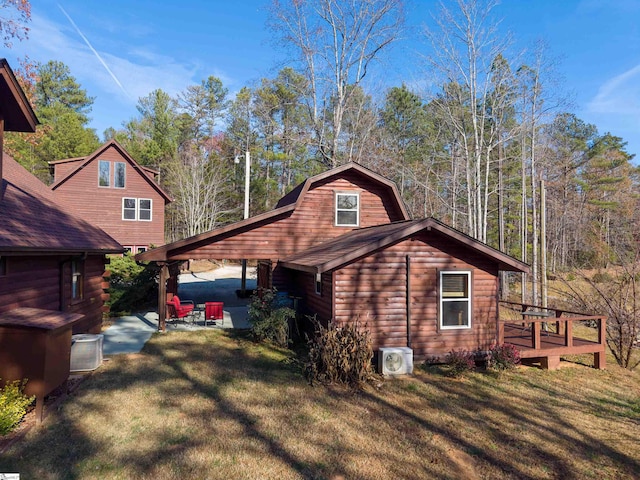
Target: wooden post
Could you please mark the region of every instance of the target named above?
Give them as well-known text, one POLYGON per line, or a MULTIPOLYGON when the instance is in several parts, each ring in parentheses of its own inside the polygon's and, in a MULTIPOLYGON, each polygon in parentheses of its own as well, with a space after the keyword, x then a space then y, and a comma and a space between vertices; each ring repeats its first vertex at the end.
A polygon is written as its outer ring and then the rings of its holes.
POLYGON ((573 322, 570 318, 566 321, 565 342, 565 346, 570 347, 574 346, 573 345, 573 322))
MULTIPOLYGON (((566 321, 557 320, 556 323, 556 333, 560 335, 564 335, 565 333, 565 327, 566 321)), ((557 319, 561 317, 562 313, 562 311, 558 310, 556 310, 556 317, 557 319)))
POLYGON ((532 324, 532 332, 533 348, 537 350, 541 348, 541 344, 540 329, 541 325, 540 322, 533 321, 532 324))
POLYGON ((167 281, 169 277, 169 267, 165 262, 161 267, 159 278, 158 301, 158 313, 159 317, 158 324, 158 331, 162 332, 166 332, 166 301, 167 303, 166 295, 167 291, 166 287, 167 281))

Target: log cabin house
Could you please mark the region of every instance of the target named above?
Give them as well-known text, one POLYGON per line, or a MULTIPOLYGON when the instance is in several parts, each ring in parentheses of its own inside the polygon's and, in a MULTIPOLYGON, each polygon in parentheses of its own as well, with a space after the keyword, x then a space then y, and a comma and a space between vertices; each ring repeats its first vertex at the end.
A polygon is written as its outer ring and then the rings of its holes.
POLYGON ((160 319, 165 319, 165 299, 176 291, 177 264, 192 259, 254 259, 258 261, 258 286, 275 288, 298 298, 300 313, 317 315, 318 320, 342 323, 358 321, 366 323, 372 335, 375 350, 381 347, 410 346, 417 358, 444 356, 453 349, 486 349, 498 339, 498 271, 529 272, 527 265, 433 219, 411 220, 393 182, 357 164, 350 163, 309 178, 280 200, 272 211, 137 255, 139 261, 155 261, 162 265, 159 298, 160 319))
POLYGON ((36 416, 41 420, 44 397, 67 379, 69 374, 72 333, 97 333, 101 330, 104 302, 107 298, 108 280, 105 270, 106 254, 123 253, 123 247, 103 231, 78 217, 57 201, 53 192, 44 184, 3 151, 4 131, 34 132, 38 121, 6 60, 0 58, 0 386, 9 381, 28 379, 25 389, 27 395, 37 395, 36 416))
POLYGON ((80 217, 105 231, 133 254, 143 252, 153 245, 161 245, 165 243, 165 206, 173 200, 158 184, 158 171, 138 164, 116 140, 110 140, 88 156, 55 161, 49 163, 54 182, 51 187, 59 200, 63 202, 80 217))

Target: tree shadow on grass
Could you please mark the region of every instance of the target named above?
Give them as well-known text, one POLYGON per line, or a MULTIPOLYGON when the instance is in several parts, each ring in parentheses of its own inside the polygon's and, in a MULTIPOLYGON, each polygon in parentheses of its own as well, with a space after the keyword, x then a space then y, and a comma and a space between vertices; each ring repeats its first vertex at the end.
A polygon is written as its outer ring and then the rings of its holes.
MULTIPOLYGON (((48 423, 0 458, 0 471, 18 471, 26 478, 53 479, 106 478, 329 478, 340 475, 346 478, 469 478, 478 477, 530 479, 544 477, 575 479, 585 476, 585 469, 576 471, 574 461, 592 464, 594 471, 604 462, 604 478, 617 471, 619 479, 640 470, 638 459, 572 420, 569 412, 600 407, 603 394, 594 391, 588 399, 555 381, 551 373, 510 374, 500 378, 477 374, 459 380, 426 373, 356 392, 339 387, 308 387, 291 353, 249 341, 247 332, 209 332, 176 332, 155 336, 139 355, 115 357, 107 368, 92 375, 58 411, 52 413, 48 423)), ((607 406, 613 417, 624 404, 607 406)))

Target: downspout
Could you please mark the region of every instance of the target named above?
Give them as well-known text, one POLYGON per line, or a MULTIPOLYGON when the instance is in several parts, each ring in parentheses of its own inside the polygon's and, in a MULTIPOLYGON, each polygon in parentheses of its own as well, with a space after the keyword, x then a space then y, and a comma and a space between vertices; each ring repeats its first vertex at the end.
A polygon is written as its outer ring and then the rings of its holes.
POLYGON ((407 342, 407 346, 411 349, 411 283, 410 279, 411 275, 411 267, 410 256, 406 255, 405 259, 406 265, 406 322, 407 342))

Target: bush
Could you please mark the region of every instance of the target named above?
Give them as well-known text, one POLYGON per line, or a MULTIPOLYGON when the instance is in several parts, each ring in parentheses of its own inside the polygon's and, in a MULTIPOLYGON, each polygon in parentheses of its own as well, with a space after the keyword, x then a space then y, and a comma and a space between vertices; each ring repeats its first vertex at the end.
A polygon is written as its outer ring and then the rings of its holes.
POLYGON ((308 352, 308 360, 305 365, 305 375, 311 384, 315 382, 325 383, 341 383, 353 386, 358 386, 372 379, 374 375, 372 364, 373 352, 372 343, 369 331, 365 328, 361 329, 358 321, 339 327, 330 322, 326 328, 314 318, 311 318, 316 328, 313 338, 307 338, 308 352))
POLYGON ((277 301, 276 288, 266 289, 260 288, 251 298, 248 314, 251 325, 251 331, 256 341, 270 341, 276 345, 287 348, 290 342, 289 335, 289 320, 296 317, 296 313, 292 308, 278 306, 277 301))
POLYGON ((600 283, 608 283, 612 282, 613 279, 611 275, 607 272, 596 272, 592 277, 592 281, 597 284, 600 283))
POLYGON ((27 380, 8 382, 0 391, 0 435, 5 435, 12 431, 20 422, 26 413, 26 407, 32 403, 35 397, 29 397, 23 394, 23 390, 27 380))
POLYGON ((475 370, 475 356, 474 352, 463 349, 461 350, 452 350, 447 354, 446 361, 449 366, 450 374, 456 378, 474 370, 475 370))
POLYGON ((141 265, 137 264, 133 256, 129 253, 125 253, 122 257, 116 256, 110 257, 110 264, 109 268, 111 272, 109 293, 110 297, 109 304, 112 317, 138 311, 157 299, 158 285, 157 281, 158 269, 155 264, 141 265))
POLYGON ((509 370, 515 368, 520 362, 520 354, 514 345, 508 344, 501 344, 503 345, 493 344, 490 349, 487 364, 488 368, 500 371, 509 370))

